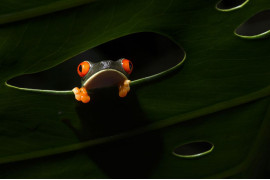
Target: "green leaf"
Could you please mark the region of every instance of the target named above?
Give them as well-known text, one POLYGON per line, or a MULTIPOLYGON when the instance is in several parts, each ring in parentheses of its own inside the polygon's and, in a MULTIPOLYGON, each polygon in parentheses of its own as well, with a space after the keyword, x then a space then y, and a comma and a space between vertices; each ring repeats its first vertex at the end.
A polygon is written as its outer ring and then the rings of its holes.
MULTIPOLYGON (((32 1, 17 7, 9 1, 2 2, 0 12, 0 87, 0 167, 0 178, 206 178, 213 177, 217 178, 236 177, 252 178, 269 177, 269 156, 267 150, 269 146, 269 98, 270 92, 269 79, 270 75, 269 66, 269 38, 252 41, 239 38, 233 32, 242 22, 263 9, 269 9, 270 5, 268 0, 250 1, 240 9, 230 12, 220 12, 215 7, 218 1, 167 1, 163 0, 151 1, 130 1, 118 0, 104 1, 71 1, 37 2, 32 1), (120 37, 138 32, 154 32, 170 38, 186 51, 185 63, 171 74, 132 88, 127 98, 119 99, 114 89, 108 89, 93 95, 93 101, 86 105, 75 102, 74 95, 68 92, 59 93, 24 91, 6 85, 6 81, 17 76, 42 71, 53 67, 86 50, 120 37), (175 147, 194 141, 209 141, 216 147, 208 154, 194 158, 180 158, 172 153, 175 147)), ((55 78, 46 81, 57 81, 55 78)))
POLYGON ((92 2, 93 0, 76 0, 78 1, 70 0, 56 0, 58 1, 53 0, 39 1, 28 0, 23 2, 21 1, 15 1, 5 0, 1 2, 0 13, 0 24, 2 24, 12 22, 29 18, 55 12, 58 11, 78 6, 92 2))

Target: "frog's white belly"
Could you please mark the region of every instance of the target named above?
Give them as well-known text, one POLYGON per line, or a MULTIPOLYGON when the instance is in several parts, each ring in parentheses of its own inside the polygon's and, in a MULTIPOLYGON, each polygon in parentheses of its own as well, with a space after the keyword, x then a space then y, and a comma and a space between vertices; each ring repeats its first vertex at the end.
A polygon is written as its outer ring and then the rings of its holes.
POLYGON ((128 79, 127 78, 124 74, 119 71, 112 69, 107 69, 100 71, 91 76, 82 86, 89 90, 91 89, 95 89, 107 87, 116 86, 120 84, 124 81, 128 79))

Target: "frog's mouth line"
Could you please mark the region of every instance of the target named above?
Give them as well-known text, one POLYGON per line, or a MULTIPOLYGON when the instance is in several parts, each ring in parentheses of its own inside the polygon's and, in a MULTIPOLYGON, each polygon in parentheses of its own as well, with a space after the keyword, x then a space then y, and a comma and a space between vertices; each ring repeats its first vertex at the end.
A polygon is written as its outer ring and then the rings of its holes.
POLYGON ((87 90, 89 90, 101 88, 115 86, 119 85, 122 82, 128 79, 123 73, 114 69, 104 69, 106 70, 102 70, 92 75, 83 85, 87 90))

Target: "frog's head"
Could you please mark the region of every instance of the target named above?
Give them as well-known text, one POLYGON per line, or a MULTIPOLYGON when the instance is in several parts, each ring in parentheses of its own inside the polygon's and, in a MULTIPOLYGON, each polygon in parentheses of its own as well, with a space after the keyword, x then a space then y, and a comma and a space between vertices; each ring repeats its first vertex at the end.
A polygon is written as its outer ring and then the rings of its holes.
POLYGON ((77 70, 80 77, 81 77, 82 87, 85 87, 87 90, 101 88, 105 87, 116 86, 128 79, 128 78, 131 73, 133 69, 133 65, 131 61, 127 59, 123 58, 116 61, 108 60, 102 61, 95 63, 89 61, 85 61, 79 64, 77 70))

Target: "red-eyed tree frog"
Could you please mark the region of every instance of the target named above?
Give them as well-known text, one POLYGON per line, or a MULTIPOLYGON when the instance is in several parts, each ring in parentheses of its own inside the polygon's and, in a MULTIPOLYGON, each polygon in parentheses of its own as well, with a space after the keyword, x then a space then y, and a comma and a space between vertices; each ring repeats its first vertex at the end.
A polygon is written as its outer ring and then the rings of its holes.
POLYGON ((123 58, 116 61, 108 60, 102 61, 95 63, 89 61, 85 61, 79 64, 77 68, 78 73, 81 78, 81 82, 82 86, 81 88, 76 87, 72 90, 75 95, 75 99, 84 103, 88 103, 90 101, 90 97, 88 94, 87 90, 91 90, 101 88, 113 86, 118 86, 119 90, 119 97, 125 97, 130 90, 130 80, 127 80, 133 69, 133 65, 131 61, 127 59, 123 58))

